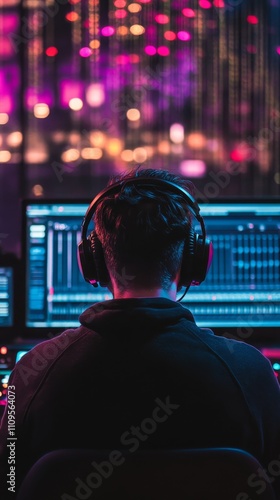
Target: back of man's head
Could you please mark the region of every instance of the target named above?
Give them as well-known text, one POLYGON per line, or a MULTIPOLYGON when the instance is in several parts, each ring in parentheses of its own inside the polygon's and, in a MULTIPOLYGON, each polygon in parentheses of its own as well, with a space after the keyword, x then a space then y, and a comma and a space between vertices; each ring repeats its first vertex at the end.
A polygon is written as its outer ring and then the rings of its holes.
POLYGON ((130 286, 134 288, 149 287, 158 287, 168 290, 180 268, 185 240, 191 223, 191 219, 187 203, 183 196, 168 187, 154 186, 125 183, 128 179, 147 177, 160 179, 174 183, 193 194, 193 184, 164 170, 135 168, 127 174, 116 177, 108 184, 110 185, 118 181, 122 181, 122 186, 118 193, 104 198, 98 205, 94 216, 95 230, 102 245, 106 264, 110 275, 115 281, 119 289, 124 289, 130 286))

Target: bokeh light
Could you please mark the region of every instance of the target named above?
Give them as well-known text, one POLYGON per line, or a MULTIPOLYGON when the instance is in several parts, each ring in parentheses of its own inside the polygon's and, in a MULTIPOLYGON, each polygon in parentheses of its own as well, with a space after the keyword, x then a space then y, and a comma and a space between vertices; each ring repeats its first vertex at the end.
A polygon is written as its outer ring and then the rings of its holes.
POLYGON ((157 51, 156 47, 152 46, 153 45, 149 45, 145 47, 145 50, 146 54, 147 54, 151 56, 155 55, 157 52, 157 51))
POLYGON ((74 148, 70 148, 62 153, 61 158, 62 161, 67 163, 72 162, 74 162, 78 160, 80 156, 80 153, 78 149, 74 148))
POLYGON ((81 110, 83 106, 83 102, 82 99, 78 98, 72 98, 71 100, 70 98, 69 105, 70 109, 74 110, 75 111, 81 110))
POLYGON ((185 160, 181 162, 179 167, 180 171, 181 174, 187 177, 192 178, 197 178, 202 177, 205 175, 206 171, 206 165, 204 161, 196 159, 191 159, 189 160, 185 160))
POLYGON ((0 150, 0 163, 5 163, 9 162, 11 158, 11 154, 10 151, 6 150, 0 150))
POLYGON ((247 18, 247 22, 250 24, 258 24, 259 22, 258 18, 254 15, 248 15, 247 18))
POLYGON ((175 123, 171 125, 170 130, 170 137, 171 141, 175 143, 175 144, 179 144, 183 142, 184 140, 184 128, 182 124, 178 123, 175 123))
POLYGON ((140 12, 142 10, 142 6, 140 4, 136 3, 132 3, 127 7, 129 12, 134 13, 140 12))
POLYGON ((44 192, 43 186, 39 184, 37 184, 33 186, 32 191, 35 197, 38 197, 43 196, 44 192))
POLYGON ((8 123, 9 119, 9 115, 6 113, 0 113, 0 125, 6 125, 4 124, 8 123))
POLYGON ((123 8, 125 7, 127 2, 124 0, 115 0, 114 2, 114 6, 118 8, 123 8))
POLYGON ((164 34, 164 38, 167 40, 172 41, 176 39, 176 33, 172 31, 166 31, 164 34))
POLYGON ((129 149, 128 149, 121 151, 121 159, 126 162, 130 162, 133 161, 133 151, 129 149))
POLYGON ((97 160, 103 157, 103 152, 101 148, 94 148, 86 147, 88 148, 83 148, 81 152, 81 156, 83 159, 90 160, 97 160))
POLYGON ((155 17, 156 22, 160 24, 167 24, 169 21, 169 17, 167 15, 163 14, 157 14, 155 17))
POLYGON ((11 133, 7 136, 7 145, 11 147, 19 147, 22 142, 23 136, 21 132, 20 131, 16 131, 11 133))
POLYGON ((106 37, 108 37, 114 35, 115 32, 115 28, 112 26, 106 26, 101 29, 101 34, 106 37))
POLYGON ((86 91, 86 100, 91 107, 99 107, 103 104, 105 100, 105 96, 104 85, 101 83, 93 83, 88 86, 88 87, 86 91))
POLYGON ((68 13, 67 13, 65 17, 67 21, 72 22, 74 22, 78 20, 79 18, 79 16, 77 12, 72 11, 68 13))
POLYGON ((189 8, 184 8, 183 7, 182 12, 184 16, 189 18, 193 18, 195 17, 195 13, 193 9, 189 8))
POLYGON ((211 2, 207 0, 199 0, 199 6, 204 9, 210 9, 212 6, 211 2))
POLYGON ((123 9, 120 9, 115 12, 115 17, 118 19, 122 19, 126 17, 127 16, 127 12, 123 9))
POLYGON ((34 116, 37 118, 43 119, 48 117, 50 113, 50 109, 48 105, 45 103, 38 103, 34 105, 34 110, 33 108, 34 116))
POLYGON ((139 24, 135 24, 130 27, 130 31, 133 35, 138 36, 143 35, 141 34, 145 33, 145 27, 139 24))
POLYGON ((45 52, 47 56, 52 57, 56 56, 58 53, 58 49, 56 47, 52 46, 51 46, 47 48, 45 52))
POLYGON ((112 139, 108 139, 106 146, 107 153, 112 156, 119 156, 122 150, 122 141, 118 138, 110 138, 112 139))
POLYGON ((191 133, 187 136, 186 141, 189 147, 196 150, 197 149, 198 150, 204 148, 206 145, 207 140, 203 133, 198 132, 194 132, 192 133, 191 133))
POLYGON ((157 50, 157 53, 161 56, 165 57, 169 56, 170 52, 170 49, 168 47, 164 46, 159 46, 157 50))
POLYGON ((140 119, 140 112, 139 110, 135 108, 132 108, 127 111, 126 115, 128 119, 128 120, 132 121, 136 121, 140 119))
POLYGON ((79 52, 80 56, 83 57, 89 57, 92 53, 92 52, 91 48, 87 47, 82 47, 79 52))
POLYGON ((133 150, 133 159, 135 162, 140 164, 146 161, 147 157, 147 153, 146 149, 142 147, 138 147, 133 150))
POLYGON ((100 41, 96 39, 92 40, 91 40, 89 44, 90 48, 94 50, 99 48, 100 46, 100 41))

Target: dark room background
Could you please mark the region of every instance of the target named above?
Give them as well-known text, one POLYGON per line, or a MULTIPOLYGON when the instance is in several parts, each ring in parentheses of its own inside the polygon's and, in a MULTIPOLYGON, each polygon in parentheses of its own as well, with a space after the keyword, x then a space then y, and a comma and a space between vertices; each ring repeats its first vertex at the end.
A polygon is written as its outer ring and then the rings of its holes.
POLYGON ((163 168, 192 180, 197 188, 198 200, 253 198, 279 199, 280 187, 279 148, 280 120, 280 0, 138 0, 134 2, 127 0, 0 0, 0 251, 21 254, 21 203, 25 198, 91 199, 105 184, 110 176, 141 164, 147 167, 163 168))

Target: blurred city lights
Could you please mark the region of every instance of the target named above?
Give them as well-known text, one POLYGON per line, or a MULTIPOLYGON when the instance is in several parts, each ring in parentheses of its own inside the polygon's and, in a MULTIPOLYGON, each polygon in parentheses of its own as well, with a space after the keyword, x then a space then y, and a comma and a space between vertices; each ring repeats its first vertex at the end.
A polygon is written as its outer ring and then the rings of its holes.
POLYGON ((206 171, 206 165, 204 161, 200 160, 192 159, 194 160, 185 160, 181 162, 179 167, 180 171, 181 174, 188 177, 201 177, 205 175, 206 171))
POLYGON ((177 144, 182 143, 184 140, 184 129, 183 125, 178 123, 175 123, 171 125, 170 130, 170 137, 171 141, 177 144))
POLYGON ((50 110, 49 106, 45 103, 38 103, 34 105, 34 110, 33 108, 34 116, 37 118, 43 119, 49 116, 50 112, 50 110))
POLYGON ((128 110, 126 114, 128 119, 128 120, 132 121, 136 121, 140 119, 140 111, 138 109, 132 108, 128 110))
POLYGON ((91 107, 98 107, 102 105, 104 103, 105 99, 104 85, 100 83, 93 83, 91 84, 90 84, 86 91, 86 100, 91 107))
POLYGON ((82 109, 83 105, 83 101, 79 98, 71 98, 69 102, 69 106, 72 110, 77 111, 82 109))

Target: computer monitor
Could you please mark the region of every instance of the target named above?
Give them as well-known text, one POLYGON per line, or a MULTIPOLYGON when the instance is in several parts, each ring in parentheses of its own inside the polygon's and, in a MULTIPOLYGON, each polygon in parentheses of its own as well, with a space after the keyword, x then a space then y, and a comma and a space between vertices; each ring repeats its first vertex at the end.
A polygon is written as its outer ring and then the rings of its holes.
MULTIPOLYGON (((258 329, 265 333, 270 328, 279 335, 280 315, 279 265, 280 203, 273 201, 216 200, 210 203, 201 204, 201 213, 204 218, 208 237, 213 241, 214 251, 213 262, 206 280, 199 286, 192 286, 181 303, 191 310, 198 325, 223 332, 239 330, 246 337, 245 332, 258 329)), ((36 200, 24 201, 25 262, 25 293, 26 297, 25 320, 26 328, 35 330, 37 336, 46 329, 62 329, 79 325, 78 315, 93 303, 112 298, 110 291, 101 287, 95 288, 83 280, 79 270, 77 260, 77 245, 80 240, 82 220, 91 200, 74 201, 36 200)), ((199 223, 194 228, 199 232, 199 223)))
POLYGON ((0 329, 5 329, 13 326, 14 322, 14 268, 10 266, 6 265, 2 265, 0 264, 0 329))

